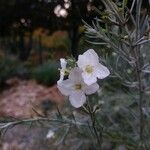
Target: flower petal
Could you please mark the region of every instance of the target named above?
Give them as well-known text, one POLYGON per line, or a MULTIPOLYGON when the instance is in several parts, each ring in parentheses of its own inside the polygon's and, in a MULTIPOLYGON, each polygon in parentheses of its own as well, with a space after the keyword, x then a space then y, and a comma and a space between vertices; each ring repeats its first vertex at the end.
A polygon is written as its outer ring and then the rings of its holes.
POLYGON ((63 58, 61 58, 60 61, 62 69, 66 68, 67 63, 65 59, 63 58))
POLYGON ((95 83, 91 85, 86 87, 85 92, 87 95, 93 94, 94 93, 99 90, 99 85, 96 83, 95 83))
POLYGON ((68 96, 70 95, 73 89, 73 84, 70 79, 69 79, 62 81, 62 82, 57 84, 57 86, 60 91, 63 95, 68 96))
POLYGON ((97 79, 95 75, 93 74, 88 74, 83 72, 82 75, 84 82, 88 85, 90 85, 98 81, 97 80, 97 79))
POLYGON ((64 77, 64 74, 60 73, 60 78, 57 82, 57 84, 59 84, 63 81, 64 77))
POLYGON ((95 65, 95 73, 96 77, 99 77, 97 78, 102 79, 106 77, 110 74, 110 72, 107 67, 106 67, 99 63, 96 67, 95 65))
POLYGON ((72 93, 69 97, 69 98, 71 105, 75 107, 76 108, 78 108, 82 106, 86 101, 86 97, 84 93, 82 92, 76 92, 72 93))
POLYGON ((97 54, 93 49, 88 49, 90 50, 87 50, 84 54, 87 59, 88 57, 88 62, 90 59, 90 63, 92 61, 96 63, 99 62, 99 58, 97 54))
POLYGON ((88 63, 89 65, 89 60, 83 55, 79 55, 77 63, 78 67, 83 69, 88 63))
POLYGON ((97 64, 99 61, 98 56, 94 50, 92 49, 90 49, 88 50, 81 55, 79 55, 77 63, 80 68, 83 68, 87 65, 92 65, 92 66, 97 64))
POLYGON ((81 71, 82 72, 80 68, 76 67, 70 71, 69 78, 71 80, 74 82, 79 82, 83 80, 81 75, 81 71))

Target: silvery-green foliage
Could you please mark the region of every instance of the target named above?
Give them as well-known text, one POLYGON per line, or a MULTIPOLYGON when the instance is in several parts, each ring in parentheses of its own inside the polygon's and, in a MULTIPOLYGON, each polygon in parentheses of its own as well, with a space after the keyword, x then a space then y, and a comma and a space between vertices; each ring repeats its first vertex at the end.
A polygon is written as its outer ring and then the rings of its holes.
MULTIPOLYGON (((140 69, 142 70, 142 74, 143 80, 146 80, 145 75, 149 74, 149 70, 148 69, 150 65, 149 58, 150 60, 149 51, 145 46, 150 44, 149 33, 149 18, 147 13, 145 13, 141 14, 140 26, 138 36, 137 33, 137 29, 135 16, 132 15, 132 10, 128 8, 123 5, 120 9, 116 4, 109 0, 105 0, 107 1, 103 1, 106 7, 105 14, 107 14, 106 17, 102 16, 102 18, 97 18, 93 21, 93 25, 91 26, 86 23, 85 22, 86 34, 87 38, 90 43, 95 44, 103 45, 110 48, 113 54, 108 56, 107 62, 112 68, 114 75, 122 79, 123 82, 128 86, 134 87, 137 86, 137 82, 134 75, 136 72, 135 67, 136 69, 136 62, 138 61, 136 57, 138 57, 135 51, 136 47, 140 47, 140 69), (104 24, 103 26, 101 25, 104 24)), ((102 11, 98 13, 102 14, 102 11)), ((133 6, 134 4, 135 0, 134 2, 133 0, 133 6)))
POLYGON ((109 89, 112 89, 113 92, 110 96, 107 92, 99 99, 104 99, 105 103, 101 113, 99 115, 105 116, 100 119, 103 123, 105 127, 108 126, 108 134, 106 139, 110 139, 118 144, 124 144, 127 149, 133 149, 137 148, 141 149, 146 150, 150 148, 150 132, 149 128, 150 124, 149 113, 150 102, 149 104, 150 86, 150 53, 149 49, 150 45, 149 20, 148 12, 144 11, 141 7, 142 1, 134 0, 132 2, 131 9, 126 6, 127 1, 123 1, 121 6, 114 2, 110 0, 102 0, 106 8, 107 9, 103 12, 97 9, 97 11, 101 16, 101 18, 95 18, 92 25, 90 25, 84 22, 85 26, 87 41, 92 44, 97 45, 99 49, 104 48, 106 49, 106 53, 104 53, 103 57, 107 65, 111 70, 112 76, 112 80, 118 81, 119 79, 125 90, 123 95, 122 91, 115 90, 115 87, 110 86, 109 89), (107 49, 112 53, 107 54, 107 49), (134 10, 137 13, 133 13, 134 10))

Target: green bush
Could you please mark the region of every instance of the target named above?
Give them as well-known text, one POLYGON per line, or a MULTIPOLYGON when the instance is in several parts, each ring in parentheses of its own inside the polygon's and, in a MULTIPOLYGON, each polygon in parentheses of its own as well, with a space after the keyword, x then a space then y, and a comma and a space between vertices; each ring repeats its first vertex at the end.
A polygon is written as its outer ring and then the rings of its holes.
POLYGON ((30 74, 30 73, 29 69, 26 68, 23 63, 22 63, 15 59, 9 58, 5 58, 7 59, 1 59, 0 62, 0 86, 2 90, 3 86, 5 86, 5 82, 6 80, 15 76, 20 77, 18 78, 22 78, 24 79, 29 78, 30 74))
POLYGON ((34 69, 33 68, 32 74, 32 78, 36 80, 39 83, 47 86, 51 86, 55 84, 59 78, 59 72, 58 67, 59 69, 59 64, 57 62, 53 61, 49 61, 39 66, 34 69))

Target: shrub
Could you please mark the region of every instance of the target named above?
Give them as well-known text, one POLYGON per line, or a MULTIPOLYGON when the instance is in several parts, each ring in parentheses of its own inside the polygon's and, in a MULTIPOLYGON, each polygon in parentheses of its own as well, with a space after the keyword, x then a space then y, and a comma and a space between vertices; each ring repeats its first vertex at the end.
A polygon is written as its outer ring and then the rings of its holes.
POLYGON ((32 78, 36 80, 38 83, 48 86, 50 86, 56 83, 59 78, 59 72, 58 68, 59 66, 57 62, 53 61, 49 61, 39 66, 34 69, 33 68, 32 74, 32 78))

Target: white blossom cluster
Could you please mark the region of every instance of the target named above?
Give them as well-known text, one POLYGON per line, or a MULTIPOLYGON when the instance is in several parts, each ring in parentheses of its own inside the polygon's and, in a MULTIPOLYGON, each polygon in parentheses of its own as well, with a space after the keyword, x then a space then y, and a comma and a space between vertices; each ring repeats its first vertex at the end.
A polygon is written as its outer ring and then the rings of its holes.
POLYGON ((63 95, 68 96, 71 104, 76 108, 78 108, 82 106, 86 101, 86 95, 90 95, 98 91, 99 90, 99 86, 97 83, 97 78, 99 79, 103 79, 109 75, 110 73, 107 67, 103 66, 99 61, 99 58, 97 54, 93 49, 89 49, 81 55, 79 55, 78 59, 74 68, 68 69, 67 68, 67 61, 63 58, 60 59, 62 69, 61 67, 60 72, 60 78, 58 82, 57 80, 57 86, 63 95), (68 79, 64 80, 64 76, 65 76, 67 72, 68 76, 68 79))

